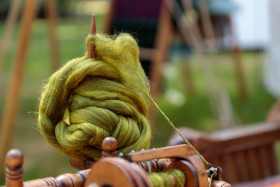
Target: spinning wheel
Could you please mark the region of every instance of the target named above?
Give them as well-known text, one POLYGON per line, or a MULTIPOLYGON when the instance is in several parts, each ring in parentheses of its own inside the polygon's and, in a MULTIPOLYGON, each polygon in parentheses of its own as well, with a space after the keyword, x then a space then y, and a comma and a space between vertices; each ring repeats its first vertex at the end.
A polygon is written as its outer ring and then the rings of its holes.
MULTIPOLYGON (((106 138, 103 142, 103 152, 107 152, 106 156, 98 161, 78 161, 74 159, 70 159, 70 162, 73 167, 83 169, 75 174, 68 173, 60 175, 55 178, 51 177, 23 182, 23 156, 19 150, 12 150, 7 154, 6 163, 6 185, 18 187, 24 186, 28 187, 33 186, 85 186, 94 187, 98 186, 107 187, 113 186, 132 187, 152 187, 153 185, 150 174, 153 173, 162 173, 174 170, 178 170, 184 174, 184 187, 202 187, 209 186, 209 174, 211 171, 206 169, 205 165, 198 155, 194 153, 188 145, 183 145, 173 146, 150 150, 131 153, 125 156, 125 158, 108 156, 115 152, 112 148, 109 152, 108 149, 116 140, 113 138, 106 138)), ((228 183, 218 180, 213 180, 211 184, 212 187, 231 187, 228 183)), ((167 173, 172 179, 174 186, 179 182, 171 173, 167 173)))

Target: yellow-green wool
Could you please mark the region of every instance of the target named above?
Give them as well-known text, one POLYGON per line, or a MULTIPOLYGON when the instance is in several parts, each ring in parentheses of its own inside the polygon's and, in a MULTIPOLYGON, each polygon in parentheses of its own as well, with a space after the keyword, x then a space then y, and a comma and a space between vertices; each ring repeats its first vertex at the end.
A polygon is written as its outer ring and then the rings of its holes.
POLYGON ((127 153, 133 150, 136 151, 149 148, 151 133, 150 127, 146 118, 149 87, 149 83, 139 61, 139 49, 135 40, 129 34, 121 34, 117 37, 113 38, 99 34, 88 36, 86 42, 87 48, 92 42, 95 46, 95 50, 97 55, 96 59, 88 59, 87 54, 83 57, 74 59, 70 61, 63 67, 51 76, 41 95, 39 110, 39 124, 40 130, 49 143, 68 155, 81 160, 86 160, 91 158, 98 159, 101 157, 101 147, 102 141, 105 137, 112 136, 116 138, 118 145, 117 152, 127 153))

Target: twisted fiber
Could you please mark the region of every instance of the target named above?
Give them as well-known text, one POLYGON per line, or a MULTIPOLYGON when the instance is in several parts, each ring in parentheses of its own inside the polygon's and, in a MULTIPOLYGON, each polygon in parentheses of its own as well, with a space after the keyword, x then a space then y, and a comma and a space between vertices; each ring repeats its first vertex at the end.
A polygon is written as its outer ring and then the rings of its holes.
POLYGON ((49 143, 68 155, 81 160, 86 160, 92 158, 96 160, 101 157, 101 150, 102 140, 108 136, 116 137, 118 144, 117 152, 129 153, 132 149, 136 151, 149 148, 151 133, 150 127, 146 118, 149 87, 148 81, 142 68, 139 61, 139 49, 134 39, 129 34, 121 34, 113 38, 103 35, 97 34, 88 36, 86 42, 86 48, 93 42, 97 56, 95 59, 86 59, 87 54, 83 57, 74 59, 70 61, 63 67, 51 76, 42 93, 39 108, 39 116, 38 118, 40 130, 49 143))
POLYGON ((160 172, 148 173, 148 177, 153 187, 159 187, 174 186, 174 182, 172 177, 171 176, 171 175, 175 178, 176 182, 176 187, 184 187, 185 185, 185 176, 183 171, 179 170, 170 170, 166 172, 160 172))

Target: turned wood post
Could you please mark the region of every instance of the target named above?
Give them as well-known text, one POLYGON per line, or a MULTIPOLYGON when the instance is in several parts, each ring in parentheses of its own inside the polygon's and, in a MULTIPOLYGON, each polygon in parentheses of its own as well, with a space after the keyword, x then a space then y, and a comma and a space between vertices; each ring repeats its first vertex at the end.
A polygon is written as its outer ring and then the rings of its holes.
POLYGON ((115 138, 111 137, 107 137, 103 140, 102 145, 102 157, 114 157, 116 156, 117 142, 115 138))
POLYGON ((6 185, 8 187, 23 187, 23 168, 22 168, 24 160, 23 154, 18 150, 17 149, 13 149, 9 151, 6 156, 6 179, 5 177, 6 185))

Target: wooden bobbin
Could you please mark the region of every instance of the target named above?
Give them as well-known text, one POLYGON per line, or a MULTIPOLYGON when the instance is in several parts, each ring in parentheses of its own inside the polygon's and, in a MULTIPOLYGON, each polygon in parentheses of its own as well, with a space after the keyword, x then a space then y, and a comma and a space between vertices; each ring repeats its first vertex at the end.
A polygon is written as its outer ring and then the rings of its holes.
POLYGON ((169 165, 172 161, 172 159, 165 158, 167 159, 158 159, 142 162, 138 162, 137 164, 147 172, 158 172, 165 171, 165 170, 169 165))
POLYGON ((123 159, 115 157, 107 157, 109 158, 104 158, 97 162, 92 166, 91 171, 87 179, 85 186, 111 186, 134 187, 151 187, 151 184, 144 170, 140 168, 137 164, 133 163, 129 163, 129 162, 123 159))
POLYGON ((205 166, 203 162, 192 147, 188 145, 184 144, 184 145, 171 146, 162 148, 160 148, 153 150, 142 151, 128 154, 124 157, 129 161, 134 162, 139 162, 156 159, 165 158, 171 158, 178 159, 178 158, 186 160, 192 165, 194 169, 196 174, 197 174, 198 184, 199 187, 203 187, 208 185, 208 177, 207 175, 205 166))
POLYGON ((22 187, 23 185, 23 168, 22 168, 24 160, 23 154, 19 150, 15 149, 13 149, 9 151, 6 156, 6 185, 7 187, 12 186, 22 187))
POLYGON ((115 138, 111 137, 107 137, 103 140, 102 145, 102 157, 115 157, 116 155, 117 144, 117 140, 115 138))
POLYGON ((166 169, 166 171, 174 169, 178 169, 184 172, 185 176, 185 187, 190 187, 190 186, 194 187, 198 187, 199 183, 198 176, 195 169, 191 163, 185 160, 179 160, 171 163, 166 169))

